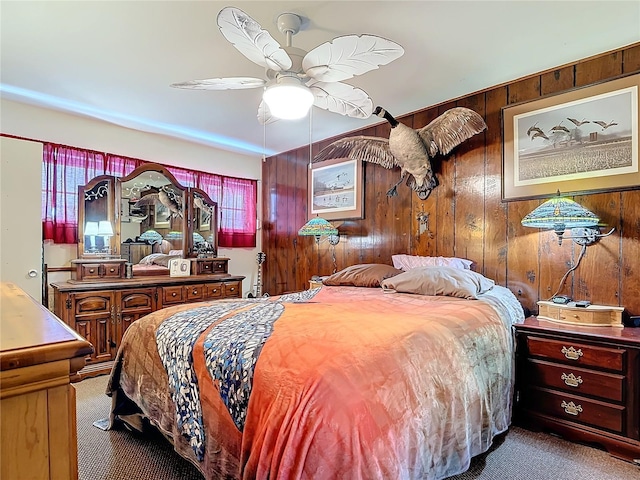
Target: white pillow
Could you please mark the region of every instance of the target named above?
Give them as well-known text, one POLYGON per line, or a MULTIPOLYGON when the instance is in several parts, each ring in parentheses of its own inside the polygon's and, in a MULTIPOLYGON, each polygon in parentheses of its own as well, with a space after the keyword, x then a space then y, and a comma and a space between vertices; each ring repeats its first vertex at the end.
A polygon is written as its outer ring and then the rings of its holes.
POLYGON ((420 256, 401 254, 392 256, 393 267, 406 271, 414 268, 426 266, 442 266, 469 270, 473 262, 469 260, 453 257, 441 257, 420 256))

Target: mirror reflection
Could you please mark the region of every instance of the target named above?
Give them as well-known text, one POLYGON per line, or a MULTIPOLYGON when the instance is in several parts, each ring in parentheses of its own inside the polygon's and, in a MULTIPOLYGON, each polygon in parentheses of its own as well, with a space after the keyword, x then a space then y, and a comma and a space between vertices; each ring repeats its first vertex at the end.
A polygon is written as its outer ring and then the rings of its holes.
POLYGON ((209 200, 204 194, 200 193, 194 189, 193 194, 193 205, 194 209, 193 224, 193 250, 199 258, 208 257, 215 257, 217 253, 215 247, 217 244, 216 238, 217 232, 217 204, 209 200))
POLYGON ((84 228, 82 237, 79 242, 82 246, 81 255, 91 256, 92 255, 110 255, 112 252, 112 238, 114 235, 112 208, 112 180, 108 179, 104 179, 96 182, 93 186, 88 189, 84 190, 83 214, 79 220, 84 223, 84 228))
POLYGON ((150 255, 157 254, 184 257, 184 240, 185 198, 184 191, 172 183, 168 178, 158 171, 146 170, 129 180, 121 182, 121 207, 120 228, 121 248, 122 256, 134 264, 134 273, 136 264, 145 264, 150 255))

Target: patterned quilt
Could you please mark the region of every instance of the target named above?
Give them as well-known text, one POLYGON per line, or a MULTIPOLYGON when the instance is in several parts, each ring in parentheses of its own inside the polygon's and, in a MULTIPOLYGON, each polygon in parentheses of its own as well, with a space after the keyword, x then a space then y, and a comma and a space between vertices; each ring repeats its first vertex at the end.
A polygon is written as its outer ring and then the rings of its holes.
POLYGON ((466 470, 472 457, 489 449, 494 436, 506 430, 510 422, 513 373, 513 343, 511 325, 523 320, 522 309, 509 290, 497 286, 477 300, 381 292, 381 288, 325 287, 319 289, 271 298, 227 300, 177 306, 158 311, 133 323, 125 333, 106 392, 113 397, 112 419, 119 418, 131 424, 136 417, 144 416, 171 438, 177 452, 195 464, 208 479, 235 478, 303 479, 443 478, 466 470))

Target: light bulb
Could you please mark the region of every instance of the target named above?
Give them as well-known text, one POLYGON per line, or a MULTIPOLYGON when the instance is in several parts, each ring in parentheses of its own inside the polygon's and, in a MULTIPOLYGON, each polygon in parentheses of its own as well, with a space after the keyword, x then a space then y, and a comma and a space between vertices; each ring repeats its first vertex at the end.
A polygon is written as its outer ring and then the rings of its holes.
POLYGON ((308 88, 300 83, 300 81, 294 78, 285 77, 277 80, 279 82, 266 88, 263 95, 263 99, 269 108, 271 114, 275 117, 283 119, 297 119, 304 118, 313 104, 314 96, 308 88))

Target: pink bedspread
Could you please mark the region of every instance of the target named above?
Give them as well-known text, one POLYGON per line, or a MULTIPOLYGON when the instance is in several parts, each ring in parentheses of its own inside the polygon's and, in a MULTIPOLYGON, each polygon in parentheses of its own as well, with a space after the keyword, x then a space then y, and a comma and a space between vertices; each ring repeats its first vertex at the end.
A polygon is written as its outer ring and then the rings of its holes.
MULTIPOLYGON (((176 450, 195 464, 208 479, 232 478, 259 479, 440 479, 466 470, 472 457, 487 450, 494 436, 506 430, 510 424, 513 369, 512 323, 522 320, 522 310, 509 290, 497 286, 479 300, 386 293, 378 288, 324 287, 309 302, 286 304, 257 360, 244 428, 239 431, 221 399, 219 386, 205 370, 201 340, 196 343, 193 357, 198 380, 206 437, 204 460, 197 461, 187 440, 176 426, 175 407, 168 391, 166 374, 156 350, 154 332, 163 319, 200 303, 163 309, 135 322, 127 331, 117 357, 107 392, 114 395, 114 417, 132 412, 126 401, 131 399, 148 419, 173 439, 176 450)), ((252 302, 279 302, 279 297, 247 301, 247 310, 252 302)))

